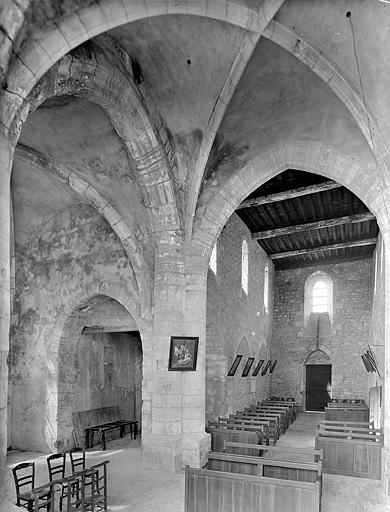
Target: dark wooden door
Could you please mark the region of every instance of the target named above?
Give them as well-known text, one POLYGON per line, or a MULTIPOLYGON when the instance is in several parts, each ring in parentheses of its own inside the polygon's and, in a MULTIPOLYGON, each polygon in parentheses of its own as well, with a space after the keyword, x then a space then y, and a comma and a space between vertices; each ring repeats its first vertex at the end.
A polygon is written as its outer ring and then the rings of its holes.
POLYGON ((330 398, 327 388, 331 383, 331 365, 306 365, 306 410, 311 411, 323 411, 330 398))

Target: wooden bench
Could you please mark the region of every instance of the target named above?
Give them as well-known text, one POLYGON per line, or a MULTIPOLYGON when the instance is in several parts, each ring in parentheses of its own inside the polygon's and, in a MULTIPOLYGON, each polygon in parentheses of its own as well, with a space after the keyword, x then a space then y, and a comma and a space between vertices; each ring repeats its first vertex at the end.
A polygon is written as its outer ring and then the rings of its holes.
POLYGON ((127 420, 121 418, 119 406, 111 406, 72 413, 72 417, 78 444, 88 448, 93 446, 95 434, 99 434, 103 450, 106 450, 106 434, 109 432, 119 432, 119 436, 122 438, 125 432, 126 427, 129 425, 131 437, 135 439, 138 432, 137 424, 137 420, 127 420))
POLYGON ((224 453, 229 453, 241 455, 253 455, 266 458, 271 458, 279 460, 290 460, 298 462, 320 462, 323 458, 323 449, 314 449, 292 448, 273 446, 248 444, 226 441, 224 448, 224 453))
POLYGON ((262 406, 252 406, 244 409, 245 414, 251 414, 256 415, 260 414, 272 416, 273 415, 279 419, 280 425, 282 432, 285 432, 289 425, 289 418, 288 414, 286 410, 278 410, 272 407, 262 406))
POLYGON ((320 481, 322 486, 322 461, 316 462, 310 462, 290 461, 254 456, 245 456, 228 453, 209 452, 208 457, 208 462, 204 469, 208 469, 218 471, 238 473, 242 474, 275 478, 308 482, 315 482, 320 481))
POLYGON ((294 422, 296 418, 296 406, 295 402, 289 402, 291 401, 286 402, 278 401, 265 400, 265 401, 259 403, 258 405, 266 405, 272 407, 279 408, 287 408, 289 417, 290 423, 294 422))
POLYGON ((369 422, 369 411, 367 406, 362 406, 359 404, 328 404, 328 407, 325 408, 325 421, 336 421, 359 422, 369 422))
POLYGON ((280 436, 280 431, 277 425, 274 420, 266 418, 260 416, 250 417, 246 417, 239 414, 229 415, 229 418, 221 418, 221 421, 224 420, 228 423, 233 423, 246 425, 253 426, 258 426, 263 425, 267 427, 268 433, 268 437, 273 440, 273 444, 275 445, 280 436))
POLYGON ((322 449, 324 454, 323 467, 325 473, 337 474, 348 476, 360 477, 381 480, 381 455, 383 444, 383 435, 372 434, 367 431, 365 433, 359 432, 344 432, 318 431, 315 440, 315 445, 317 449, 322 449))
POLYGON ((223 451, 226 441, 235 442, 247 444, 252 445, 257 445, 262 444, 263 435, 261 431, 246 430, 226 428, 216 427, 210 426, 206 428, 206 432, 211 433, 211 450, 217 452, 223 451))
POLYGON ((273 512, 320 512, 321 486, 320 481, 309 482, 250 475, 233 472, 216 471, 208 469, 196 469, 186 466, 185 471, 185 512, 258 512, 262 511, 273 512))
POLYGON ((380 443, 381 441, 382 433, 381 429, 376 429, 372 427, 360 426, 355 425, 356 422, 352 425, 347 422, 337 425, 327 424, 320 422, 317 427, 317 435, 326 435, 330 434, 330 436, 340 433, 342 438, 344 438, 346 433, 348 438, 354 438, 356 434, 361 434, 366 438, 365 436, 378 436, 380 443))
POLYGON ((252 412, 244 410, 242 411, 237 411, 235 416, 240 417, 244 419, 249 419, 267 421, 270 423, 270 428, 275 429, 277 434, 277 438, 279 439, 281 433, 285 433, 285 425, 282 425, 282 420, 281 422, 282 415, 278 413, 260 412, 252 412))

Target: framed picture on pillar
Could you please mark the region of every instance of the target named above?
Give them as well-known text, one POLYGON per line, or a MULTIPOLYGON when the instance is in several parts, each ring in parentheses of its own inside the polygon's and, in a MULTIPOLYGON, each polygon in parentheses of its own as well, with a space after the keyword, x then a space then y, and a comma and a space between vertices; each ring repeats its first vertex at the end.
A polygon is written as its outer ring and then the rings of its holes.
POLYGON ((170 347, 168 371, 195 371, 196 369, 198 346, 199 338, 197 337, 171 336, 170 347))

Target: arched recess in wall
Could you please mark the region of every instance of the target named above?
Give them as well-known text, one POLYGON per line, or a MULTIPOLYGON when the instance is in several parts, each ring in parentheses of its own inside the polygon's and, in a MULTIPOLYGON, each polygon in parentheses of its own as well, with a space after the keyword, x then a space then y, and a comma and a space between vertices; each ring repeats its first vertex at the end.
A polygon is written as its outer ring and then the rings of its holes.
POLYGON ((105 295, 97 295, 81 303, 67 318, 59 341, 58 352, 58 392, 57 427, 53 432, 56 436, 55 448, 59 451, 68 450, 75 446, 83 446, 85 438, 78 422, 74 423, 72 419, 78 412, 105 407, 119 407, 122 418, 128 419, 135 418, 141 427, 142 413, 142 346, 141 337, 136 323, 127 310, 117 301, 105 295))
POLYGON ((308 354, 303 366, 303 388, 302 392, 303 396, 303 405, 306 410, 316 410, 323 411, 323 409, 332 396, 331 386, 332 378, 332 363, 330 358, 326 352, 321 348, 317 348, 308 354))

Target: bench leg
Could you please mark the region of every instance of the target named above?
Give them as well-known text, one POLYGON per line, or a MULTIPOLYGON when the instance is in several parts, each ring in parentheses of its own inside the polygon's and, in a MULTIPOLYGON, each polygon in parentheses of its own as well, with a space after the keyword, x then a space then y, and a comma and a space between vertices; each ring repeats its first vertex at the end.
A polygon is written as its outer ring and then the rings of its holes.
POLYGON ((120 428, 120 438, 123 438, 124 436, 125 429, 125 425, 121 425, 120 428))
POLYGON ((137 421, 136 423, 135 421, 134 426, 134 438, 135 440, 138 433, 137 421))
POLYGON ((103 432, 105 431, 101 432, 101 439, 102 449, 103 451, 106 450, 106 443, 105 436, 105 432, 103 432))

